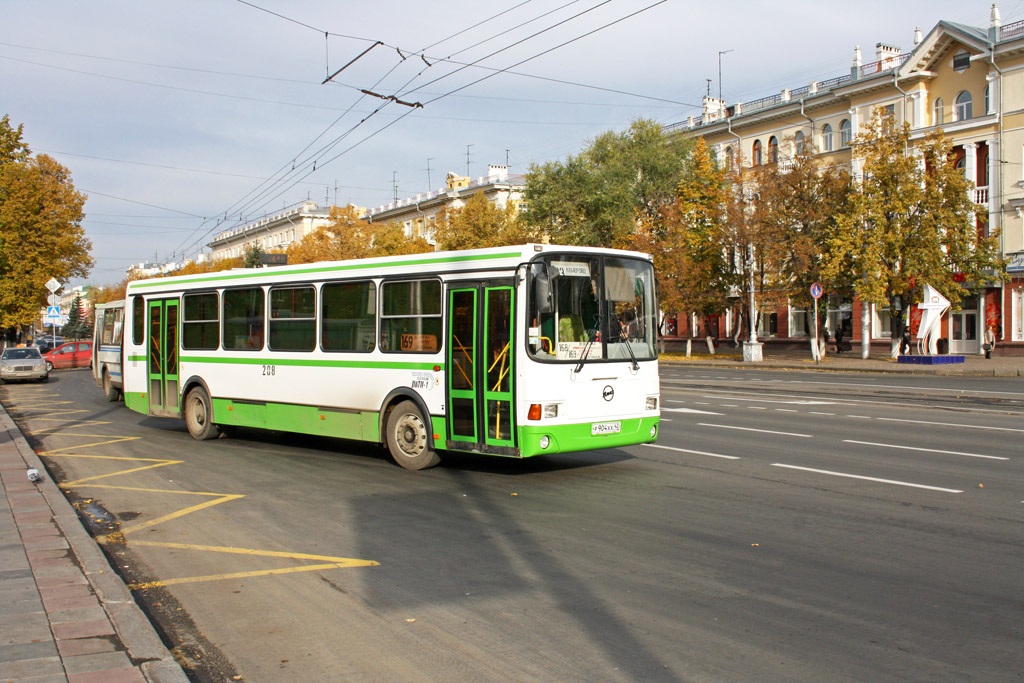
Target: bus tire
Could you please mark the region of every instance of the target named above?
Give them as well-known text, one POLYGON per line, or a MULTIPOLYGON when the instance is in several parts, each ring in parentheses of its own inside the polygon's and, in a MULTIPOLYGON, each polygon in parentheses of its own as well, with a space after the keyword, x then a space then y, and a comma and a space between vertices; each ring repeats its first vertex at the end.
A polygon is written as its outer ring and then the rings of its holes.
POLYGON ((104 370, 103 377, 103 388, 105 395, 106 402, 114 402, 118 400, 119 391, 113 385, 108 371, 104 370))
POLYGON ((219 429, 212 419, 213 417, 212 403, 207 393, 202 387, 194 387, 187 395, 185 401, 184 416, 189 433, 195 440, 207 440, 215 438, 219 435, 219 429))
POLYGON ((397 464, 408 470, 421 470, 435 466, 440 462, 440 458, 432 446, 432 440, 426 424, 420 411, 412 401, 402 401, 393 408, 388 416, 386 430, 386 441, 391 455, 397 464))

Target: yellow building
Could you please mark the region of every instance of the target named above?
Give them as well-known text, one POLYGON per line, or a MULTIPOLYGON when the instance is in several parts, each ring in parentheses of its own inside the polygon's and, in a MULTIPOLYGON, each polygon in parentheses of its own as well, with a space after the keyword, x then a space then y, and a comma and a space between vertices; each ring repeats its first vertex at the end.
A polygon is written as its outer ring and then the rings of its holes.
POLYGON ((501 208, 511 203, 522 211, 522 195, 525 188, 525 175, 509 174, 507 166, 489 165, 487 176, 475 178, 460 176, 452 172, 448 172, 444 188, 404 199, 368 210, 364 218, 370 222, 387 223, 397 222, 403 225, 406 235, 412 237, 422 237, 433 245, 438 213, 445 209, 456 209, 464 207, 467 199, 481 191, 490 203, 501 208))
MULTIPOLYGON (((988 208, 987 230, 1001 230, 1001 249, 1010 264, 1008 280, 997 287, 978 287, 961 302, 961 312, 947 314, 942 327, 951 353, 980 353, 986 327, 993 324, 998 335, 997 353, 1024 353, 1024 95, 1024 21, 1002 26, 998 9, 994 4, 988 29, 941 21, 924 37, 919 29, 914 32, 914 48, 908 52, 880 43, 875 46, 874 60, 864 64, 860 48, 855 48, 850 73, 813 82, 753 102, 731 103, 705 96, 702 115, 669 127, 685 135, 703 137, 723 164, 757 165, 777 162, 782 170, 797 148, 809 142, 830 161, 846 165, 858 176, 862 163, 849 144, 877 107, 887 108, 898 121, 909 123, 913 140, 921 140, 934 128, 941 128, 954 147, 959 166, 976 186, 974 200, 988 208)), ((873 342, 889 347, 888 312, 869 310, 867 316, 858 302, 831 301, 828 329, 843 325, 846 338, 859 347, 866 327, 873 342)), ((807 335, 806 312, 785 306, 778 311, 763 315, 759 337, 794 342, 807 335)), ((735 319, 711 320, 713 337, 735 336, 735 319)), ((679 334, 688 333, 687 320, 679 321, 679 334)))

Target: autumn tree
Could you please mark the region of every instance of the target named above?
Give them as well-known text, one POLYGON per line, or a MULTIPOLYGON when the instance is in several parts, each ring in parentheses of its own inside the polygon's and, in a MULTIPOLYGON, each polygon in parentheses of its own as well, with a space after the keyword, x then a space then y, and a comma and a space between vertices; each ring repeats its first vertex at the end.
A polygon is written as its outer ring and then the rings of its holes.
POLYGON ((613 247, 627 243, 639 222, 659 222, 664 209, 673 201, 682 172, 682 163, 691 144, 680 136, 669 133, 658 123, 648 120, 637 120, 624 132, 609 131, 597 137, 586 149, 564 161, 531 166, 526 178, 525 200, 528 206, 523 219, 551 237, 553 243, 613 247))
POLYGON ((94 263, 88 251, 92 248, 81 224, 86 196, 75 190, 69 171, 46 154, 33 155, 22 138, 23 126, 13 127, 6 115, 0 120, 0 328, 32 325, 46 299, 45 283, 52 278, 65 283, 72 277, 86 277, 94 263))
MULTIPOLYGON (((699 139, 683 165, 682 177, 677 186, 673 201, 660 212, 660 217, 644 216, 634 234, 624 241, 627 246, 652 254, 659 285, 659 299, 663 310, 697 314, 703 329, 708 330, 707 317, 721 313, 728 307, 730 289, 734 276, 721 242, 726 231, 725 212, 728 196, 724 170, 717 165, 703 139, 699 139)), ((713 343, 709 335, 707 339, 709 351, 714 352, 713 343)))
POLYGON ((502 206, 498 206, 488 200, 482 191, 471 196, 461 208, 445 208, 438 215, 435 234, 438 248, 442 250, 460 250, 521 244, 539 239, 537 232, 520 219, 518 209, 510 202, 502 206))
POLYGON ((360 218, 357 208, 350 205, 343 207, 330 207, 330 223, 317 229, 298 242, 289 245, 286 251, 289 263, 308 263, 369 257, 372 251, 372 235, 366 222, 360 218))
POLYGON ((434 247, 421 236, 406 236, 404 227, 395 221, 387 224, 372 224, 371 236, 372 240, 370 256, 393 256, 426 253, 434 251, 434 247))
POLYGON ((975 216, 983 209, 971 201, 972 185, 955 166, 950 145, 937 130, 915 147, 911 149, 909 124, 897 125, 891 116, 879 108, 854 143, 856 154, 864 159, 862 180, 853 191, 850 211, 839 217, 839 228, 833 237, 825 271, 833 276, 848 267, 856 277, 855 292, 863 302, 889 308, 892 334, 892 356, 897 355, 904 322, 903 314, 913 303, 921 285, 930 283, 955 305, 969 292, 961 282, 993 282, 1001 271, 997 234, 984 235, 975 216))
POLYGON ((833 269, 826 273, 825 264, 833 242, 841 230, 837 217, 849 211, 852 187, 849 171, 826 162, 807 144, 791 157, 783 159, 783 173, 776 165, 761 167, 756 174, 756 206, 753 217, 759 224, 761 234, 758 249, 761 253, 760 265, 764 268, 757 273, 764 294, 773 289, 780 301, 788 300, 790 305, 808 309, 819 306, 820 319, 824 325, 827 297, 815 301, 810 295, 810 285, 820 281, 825 292, 845 300, 852 300, 854 281, 848 268, 833 269))

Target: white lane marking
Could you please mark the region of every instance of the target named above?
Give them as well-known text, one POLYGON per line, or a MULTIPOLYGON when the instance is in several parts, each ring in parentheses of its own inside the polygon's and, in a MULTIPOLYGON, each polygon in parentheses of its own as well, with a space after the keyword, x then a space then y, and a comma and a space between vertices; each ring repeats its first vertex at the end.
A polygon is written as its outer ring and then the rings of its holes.
MULTIPOLYGON (((1020 392, 997 391, 963 388, 921 387, 867 383, 815 381, 809 380, 798 380, 775 379, 758 381, 769 381, 774 384, 792 384, 797 385, 802 384, 822 386, 855 387, 868 387, 874 389, 882 388, 909 391, 919 391, 940 392, 960 394, 995 395, 1012 397, 1017 396, 1024 397, 1024 393, 1020 392)), ((662 383, 680 382, 680 380, 673 378, 662 378, 662 383)), ((744 378, 731 378, 731 381, 744 383, 751 381, 744 378)), ((686 379, 693 379, 702 380, 707 378, 692 376, 687 376, 686 379)))
POLYGON ((873 446, 888 448, 907 450, 940 454, 944 454, 1005 461, 1010 459, 1007 457, 986 455, 971 453, 940 450, 906 446, 902 445, 888 444, 850 440, 844 440, 845 443, 873 446))
POLYGON ((977 425, 950 423, 946 422, 928 421, 905 419, 879 417, 878 420, 885 421, 920 424, 978 429, 997 431, 1020 432, 1024 432, 1024 429, 1019 429, 1003 427, 997 427, 977 425))
POLYGON ((821 474, 890 484, 924 489, 952 493, 963 493, 963 491, 894 480, 885 479, 832 471, 818 469, 778 463, 772 463, 771 466, 791 469, 821 474))
POLYGON ((736 404, 720 404, 720 407, 738 407, 738 405, 736 404))
POLYGON ((719 416, 723 415, 722 413, 686 408, 667 408, 663 407, 660 412, 684 413, 697 414, 714 415, 719 416))
MULTIPOLYGON (((902 408, 919 408, 928 410, 941 409, 937 406, 923 403, 909 403, 905 400, 895 401, 886 401, 844 398, 840 400, 828 399, 820 397, 815 397, 811 399, 778 402, 812 405, 847 405, 854 404, 859 405, 898 406, 902 408)), ((1016 416, 1022 413, 1011 411, 1012 406, 1003 408, 991 407, 977 408, 958 405, 957 410, 966 413, 996 414, 1003 415, 1009 414, 1016 416)), ((730 391, 722 390, 723 396, 709 396, 710 398, 767 402, 767 399, 757 399, 732 396, 730 391)), ((665 390, 669 389, 665 385, 670 384, 671 380, 661 379, 661 384, 665 390)), ((789 394, 788 396, 798 397, 798 395, 789 394)), ((787 396, 787 394, 780 394, 777 396, 787 396)), ((685 384, 680 381, 675 384, 685 384)), ((748 390, 743 393, 750 394, 748 390)))
POLYGON ((813 435, 787 432, 775 431, 751 428, 737 426, 706 423, 698 423, 698 426, 703 426, 746 431, 761 433, 807 438, 812 438, 813 435))
POLYGON ((709 405, 709 403, 708 402, 694 401, 695 404, 702 405, 709 405))
POLYGON ((748 406, 749 409, 756 410, 767 410, 767 408, 763 406, 748 406))
POLYGON ((836 415, 834 413, 824 412, 809 411, 809 414, 815 415, 828 416, 832 416, 836 415))
POLYGON ((777 408, 773 410, 776 412, 797 413, 798 411, 794 409, 783 409, 777 408))
MULTIPOLYGON (((729 400, 764 403, 775 403, 791 405, 841 405, 843 402, 824 400, 800 399, 794 400, 775 400, 759 397, 750 398, 734 396, 728 396, 729 400)), ((721 400, 727 397, 712 395, 703 395, 702 398, 721 400)))
POLYGON ((654 448, 659 448, 684 453, 702 455, 712 457, 733 460, 741 459, 737 456, 732 456, 693 450, 672 447, 656 444, 643 444, 643 445, 654 448))
POLYGON ((875 419, 869 416, 853 415, 848 415, 845 417, 853 419, 864 419, 866 420, 875 419))

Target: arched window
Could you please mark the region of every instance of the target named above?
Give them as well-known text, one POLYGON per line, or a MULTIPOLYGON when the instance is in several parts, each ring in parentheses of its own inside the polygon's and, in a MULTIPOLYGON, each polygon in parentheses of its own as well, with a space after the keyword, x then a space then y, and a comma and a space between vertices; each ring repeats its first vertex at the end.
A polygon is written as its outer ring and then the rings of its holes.
POLYGON ((966 157, 962 157, 957 160, 954 167, 966 176, 966 157))
POLYGON ((852 126, 849 119, 843 119, 840 124, 840 142, 841 146, 849 146, 852 141, 852 126))
POLYGON ((829 152, 833 150, 833 130, 830 124, 825 124, 822 130, 822 144, 821 146, 824 151, 829 152))
POLYGON ((794 143, 796 154, 800 155, 804 154, 805 148, 805 137, 803 131, 797 131, 794 137, 794 143))
POLYGON ((769 149, 768 154, 768 160, 770 164, 778 164, 778 141, 776 137, 772 136, 769 140, 768 145, 769 149))
POLYGON ((725 166, 727 170, 732 170, 734 162, 734 152, 732 147, 728 146, 725 151, 725 166))
POLYGON ((957 95, 955 102, 955 115, 957 121, 966 120, 972 118, 973 113, 972 106, 972 97, 969 91, 964 90, 957 95))
POLYGON ((753 144, 753 165, 758 166, 762 165, 763 161, 762 148, 762 144, 760 140, 755 140, 753 144))
POLYGON ((935 99, 933 109, 933 125, 940 125, 944 124, 944 103, 943 98, 940 97, 935 99))

